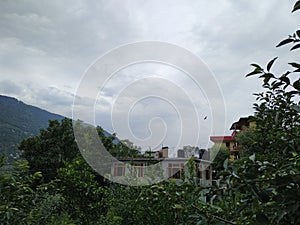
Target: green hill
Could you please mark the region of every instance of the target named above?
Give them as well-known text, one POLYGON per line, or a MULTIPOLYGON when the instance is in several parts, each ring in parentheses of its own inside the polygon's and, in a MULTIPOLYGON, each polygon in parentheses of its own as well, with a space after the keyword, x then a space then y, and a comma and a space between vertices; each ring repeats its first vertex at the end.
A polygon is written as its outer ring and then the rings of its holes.
POLYGON ((0 95, 0 153, 8 154, 9 160, 11 160, 19 158, 19 152, 17 146, 22 140, 31 136, 34 136, 39 134, 40 129, 48 127, 48 120, 61 120, 63 116, 52 113, 30 105, 28 105, 14 98, 0 95))

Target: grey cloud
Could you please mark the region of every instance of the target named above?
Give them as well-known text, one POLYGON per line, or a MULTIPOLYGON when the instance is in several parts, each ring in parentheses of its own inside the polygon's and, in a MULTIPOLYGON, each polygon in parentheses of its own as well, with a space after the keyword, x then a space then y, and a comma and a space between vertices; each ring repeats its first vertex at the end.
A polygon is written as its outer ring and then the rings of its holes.
MULTIPOLYGON (((252 69, 248 65, 254 61, 264 65, 269 59, 277 55, 287 60, 298 55, 290 55, 286 49, 274 49, 275 44, 298 27, 299 14, 290 15, 291 3, 277 0, 271 1, 242 1, 234 2, 221 0, 211 1, 188 1, 184 2, 162 1, 150 1, 146 2, 134 1, 87 1, 80 0, 52 1, 45 2, 30 0, 25 2, 13 1, 0 1, 0 69, 1 77, 0 84, 1 92, 18 97, 26 102, 64 115, 71 116, 73 98, 76 93, 76 89, 85 70, 94 60, 116 46, 130 42, 146 40, 156 40, 170 42, 189 49, 203 59, 215 74, 222 89, 227 108, 227 123, 237 120, 240 115, 250 114, 253 100, 251 94, 260 89, 260 82, 254 79, 245 79, 243 75, 252 69)), ((140 74, 150 71, 141 67, 129 71, 129 75, 119 77, 104 89, 96 113, 99 117, 98 121, 106 128, 112 129, 110 121, 110 106, 119 93, 137 73, 141 69, 140 74)), ((191 96, 199 102, 197 106, 210 120, 208 105, 204 97, 197 96, 197 90, 189 83, 179 78, 173 80, 183 89, 190 89, 191 96)), ((142 95, 144 90, 150 87, 157 95, 170 97, 165 93, 168 85, 149 83, 140 83, 139 87, 132 91, 132 95, 137 96, 142 95)), ((157 115, 162 111, 161 117, 166 117, 168 122, 176 122, 172 113, 163 112, 165 104, 158 104, 148 110, 149 115, 157 115)), ((83 111, 95 103, 95 99, 79 96, 79 108, 83 111)), ((141 124, 146 124, 143 120, 143 112, 136 109, 135 122, 133 127, 142 133, 141 124)), ((185 98, 177 92, 170 92, 180 106, 192 110, 185 98)), ((125 94, 122 99, 124 107, 130 102, 125 94)), ((285 66, 277 61, 276 66, 280 71, 285 66)), ((159 121, 155 121, 154 127, 159 128, 159 121)), ((166 72, 154 70, 154 72, 166 72)))
POLYGON ((128 19, 127 11, 119 7, 115 7, 117 3, 110 3, 102 1, 96 1, 87 3, 86 1, 66 1, 64 2, 52 1, 42 3, 33 1, 24 2, 6 1, 0 3, 0 33, 1 45, 7 49, 1 49, 2 55, 0 63, 2 70, 6 72, 5 76, 9 76, 7 72, 17 71, 22 72, 29 80, 41 75, 49 77, 51 75, 53 80, 70 80, 75 79, 79 80, 85 70, 91 62, 113 47, 129 41, 135 34, 135 30, 128 19))
POLYGON ((125 37, 131 35, 132 28, 126 20, 127 16, 125 11, 112 6, 104 1, 90 1, 88 4, 86 1, 68 2, 58 2, 52 1, 50 2, 45 2, 42 8, 40 4, 32 2, 28 4, 27 2, 23 4, 23 8, 19 7, 22 3, 18 2, 8 4, 2 3, 1 21, 2 25, 1 34, 7 37, 13 36, 22 40, 25 45, 36 47, 44 51, 53 56, 59 56, 79 58, 84 60, 83 56, 87 56, 92 57, 115 45, 123 42, 125 37), (114 43, 108 45, 110 38, 114 43))
POLYGON ((13 95, 20 95, 22 92, 22 87, 21 87, 15 83, 9 80, 3 80, 1 81, 0 82, 0 93, 4 94, 13 95))

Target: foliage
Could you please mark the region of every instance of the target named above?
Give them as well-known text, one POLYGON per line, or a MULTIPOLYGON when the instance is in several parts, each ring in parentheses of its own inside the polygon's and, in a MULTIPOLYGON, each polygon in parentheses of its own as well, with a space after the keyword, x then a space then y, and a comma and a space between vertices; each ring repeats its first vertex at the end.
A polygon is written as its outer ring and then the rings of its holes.
POLYGON ((237 141, 240 154, 241 157, 250 157, 248 156, 255 154, 253 153, 257 153, 258 145, 257 136, 260 134, 252 129, 246 129, 242 131, 244 132, 239 132, 235 137, 236 141, 237 141))
MULTIPOLYGON (((289 71, 279 76, 275 76, 270 70, 276 58, 269 62, 267 71, 262 70, 258 73, 263 80, 263 87, 268 91, 256 94, 258 103, 254 103, 256 126, 255 132, 256 146, 256 153, 259 154, 261 153, 271 155, 273 160, 280 159, 291 151, 298 151, 297 147, 300 143, 299 135, 300 117, 299 115, 300 109, 299 103, 296 102, 296 97, 299 97, 300 91, 300 79, 292 81, 291 73, 300 73, 300 67, 299 71, 289 72, 289 71)), ((257 69, 260 66, 254 65, 257 69)), ((289 63, 293 65, 297 63, 289 63)))
POLYGON ((70 217, 74 220, 78 221, 77 224, 97 224, 101 219, 101 215, 106 214, 106 200, 108 193, 107 187, 102 184, 101 183, 97 175, 87 164, 82 157, 78 157, 71 163, 66 163, 66 167, 58 169, 58 176, 55 181, 55 186, 59 191, 60 194, 64 197, 65 201, 65 210, 70 217))
POLYGON ((195 206, 198 202, 200 206, 204 201, 204 193, 207 189, 202 188, 197 182, 195 178, 195 174, 193 173, 195 166, 191 160, 187 166, 190 172, 187 173, 185 177, 181 181, 171 180, 165 181, 161 183, 149 186, 144 186, 128 187, 117 184, 111 184, 111 193, 110 207, 107 215, 119 218, 119 224, 160 224, 164 225, 171 224, 191 224, 195 222, 195 218, 190 215, 195 211, 195 206))
MULTIPOLYGON (((271 70, 277 58, 277 57, 269 61, 265 69, 256 64, 252 64, 254 70, 246 76, 259 75, 259 79, 263 79, 263 87, 266 91, 255 94, 258 102, 254 104, 256 128, 252 131, 247 131, 238 135, 238 141, 242 146, 246 157, 229 165, 221 178, 217 181, 217 185, 211 189, 208 195, 215 197, 212 205, 219 207, 219 214, 217 214, 220 222, 226 220, 228 224, 300 224, 300 157, 299 153, 300 135, 300 107, 298 102, 300 91, 300 79, 292 76, 300 73, 300 65, 294 61, 288 64, 294 69, 278 76, 272 73, 271 70)), ((277 47, 290 43, 295 43, 291 50, 297 49, 300 38, 300 32, 298 31, 286 40, 279 43, 277 47)), ((300 1, 297 1, 293 11, 299 10, 300 1)))
MULTIPOLYGON (((300 224, 300 157, 299 153, 300 135, 300 119, 299 115, 300 111, 299 101, 300 87, 300 79, 296 76, 300 71, 300 64, 295 62, 288 63, 294 69, 278 76, 272 73, 271 70, 277 58, 277 56, 267 64, 265 69, 256 64, 252 64, 254 70, 246 76, 259 75, 259 79, 263 79, 263 87, 266 91, 256 94, 258 102, 254 104, 255 113, 254 118, 256 125, 255 129, 240 133, 237 137, 239 143, 242 147, 244 158, 237 160, 230 164, 224 164, 225 171, 221 175, 214 186, 206 193, 206 197, 210 200, 210 204, 206 204, 205 216, 203 216, 203 208, 198 207, 200 214, 196 216, 201 224, 300 224)), ((293 43, 292 51, 299 48, 300 35, 300 31, 296 31, 295 33, 277 45, 279 47, 284 45, 293 43)), ((296 1, 293 11, 300 9, 300 1, 296 1)))
POLYGON ((255 159, 255 154, 246 159, 236 161, 227 168, 226 173, 217 187, 212 189, 208 196, 216 196, 214 204, 222 209, 220 217, 224 218, 237 224, 299 224, 299 204, 298 200, 300 196, 299 187, 300 178, 299 173, 300 166, 299 155, 294 155, 279 163, 273 164, 267 161, 260 161, 255 159))
POLYGON ((63 205, 63 198, 59 195, 49 195, 45 189, 38 188, 34 188, 37 181, 39 181, 42 177, 41 173, 37 172, 33 174, 29 173, 28 161, 20 160, 15 163, 13 173, 0 174, 0 197, 1 201, 0 206, 0 224, 66 224, 66 222, 70 222, 67 215, 62 214, 61 209, 63 205))
POLYGON ((49 181, 55 177, 57 169, 63 167, 65 162, 72 161, 79 153, 75 140, 72 127, 72 123, 71 119, 64 118, 61 122, 56 121, 58 120, 49 121, 49 125, 47 129, 41 129, 39 136, 32 137, 22 141, 19 147, 22 153, 22 157, 29 161, 31 173, 38 172, 36 171, 42 172, 44 178, 46 182, 49 181))
POLYGON ((139 153, 140 155, 141 148, 137 146, 136 146, 129 140, 125 140, 117 141, 116 134, 114 134, 109 136, 105 135, 102 128, 98 126, 97 128, 98 134, 100 137, 102 142, 105 147, 110 153, 113 156, 117 158, 136 157, 139 153))
POLYGON ((225 160, 228 160, 230 154, 229 150, 225 147, 219 146, 220 145, 215 145, 210 149, 211 155, 215 155, 215 157, 213 161, 213 167, 214 169, 217 173, 224 170, 224 164, 225 160))

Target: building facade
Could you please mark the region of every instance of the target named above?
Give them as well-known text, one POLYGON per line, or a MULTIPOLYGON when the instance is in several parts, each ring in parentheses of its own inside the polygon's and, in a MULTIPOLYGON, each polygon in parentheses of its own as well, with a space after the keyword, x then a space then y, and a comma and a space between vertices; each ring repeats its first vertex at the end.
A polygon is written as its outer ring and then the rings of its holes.
MULTIPOLYGON (((146 157, 132 158, 127 158, 119 159, 119 162, 114 163, 111 172, 111 177, 116 181, 120 181, 129 177, 144 178, 150 177, 154 175, 163 177, 169 179, 178 180, 182 180, 186 177, 190 175, 190 169, 187 164, 191 158, 180 157, 172 158, 168 158, 168 149, 164 147, 161 151, 156 152, 153 157, 146 157), (150 166, 154 165, 155 171, 150 166)), ((197 157, 193 157, 193 176, 195 176, 201 186, 210 186, 212 183, 212 174, 211 161, 197 157)), ((178 156, 182 156, 182 153, 178 152, 178 156)), ((207 153, 206 156, 207 159, 207 153)))
POLYGON ((225 148, 227 148, 230 153, 230 160, 235 160, 240 158, 240 153, 238 144, 235 137, 239 132, 242 132, 248 129, 253 129, 255 126, 255 122, 251 120, 251 117, 242 117, 237 121, 235 122, 231 125, 230 130, 232 130, 232 134, 227 136, 210 136, 210 140, 215 144, 225 148))

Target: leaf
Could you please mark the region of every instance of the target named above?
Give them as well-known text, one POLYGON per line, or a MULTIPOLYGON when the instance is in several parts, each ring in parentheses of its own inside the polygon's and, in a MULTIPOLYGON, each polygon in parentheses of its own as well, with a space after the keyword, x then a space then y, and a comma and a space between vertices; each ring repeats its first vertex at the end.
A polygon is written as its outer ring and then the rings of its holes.
POLYGON ((290 49, 290 51, 294 50, 298 48, 300 48, 300 44, 298 44, 294 46, 290 49))
POLYGON ((279 79, 284 82, 288 85, 290 84, 290 79, 289 78, 285 76, 281 76, 279 79))
POLYGON ((263 71, 259 71, 255 69, 255 70, 247 74, 246 77, 247 77, 257 74, 261 73, 263 71))
POLYGON ((283 74, 281 75, 283 76, 287 76, 292 72, 288 71, 283 74))
POLYGON ((300 105, 294 105, 290 107, 295 110, 299 113, 300 113, 300 105))
POLYGON ((240 177, 237 175, 235 171, 233 171, 232 174, 234 177, 239 179, 240 177))
POLYGON ((175 209, 183 209, 183 206, 180 204, 176 204, 172 207, 175 209))
POLYGON ((226 171, 228 167, 228 157, 224 162, 223 165, 223 167, 226 171))
POLYGON ((292 62, 294 63, 287 63, 290 65, 295 68, 300 69, 300 64, 296 63, 292 62))
POLYGON ((269 73, 265 73, 258 78, 264 78, 264 84, 267 84, 270 79, 275 77, 273 74, 269 73))
POLYGON ((272 89, 274 90, 284 84, 282 83, 284 82, 277 82, 272 85, 272 89))
POLYGON ((42 178, 42 173, 41 172, 38 172, 34 173, 33 177, 36 179, 41 178, 42 178))
POLYGON ((294 12, 300 9, 300 1, 298 0, 295 4, 293 8, 292 12, 294 12))
POLYGON ((277 45, 275 46, 278 47, 279 47, 286 44, 290 43, 294 41, 294 39, 288 38, 282 41, 277 45))
POLYGON ((252 63, 251 66, 256 67, 258 69, 263 70, 258 64, 252 63))
POLYGON ((270 70, 273 64, 276 60, 278 57, 276 57, 272 59, 267 65, 267 71, 271 71, 270 70))
POLYGON ((256 67, 253 71, 246 75, 246 77, 253 75, 258 74, 263 72, 263 69, 259 66, 256 64, 251 64, 251 65, 256 67))
POLYGON ((250 156, 249 155, 249 159, 254 162, 255 160, 255 154, 254 154, 250 156))
POLYGON ((264 79, 264 84, 267 84, 269 81, 271 77, 270 76, 266 76, 264 79))
POLYGON ((293 83, 293 87, 299 91, 300 91, 300 80, 298 80, 293 83))

